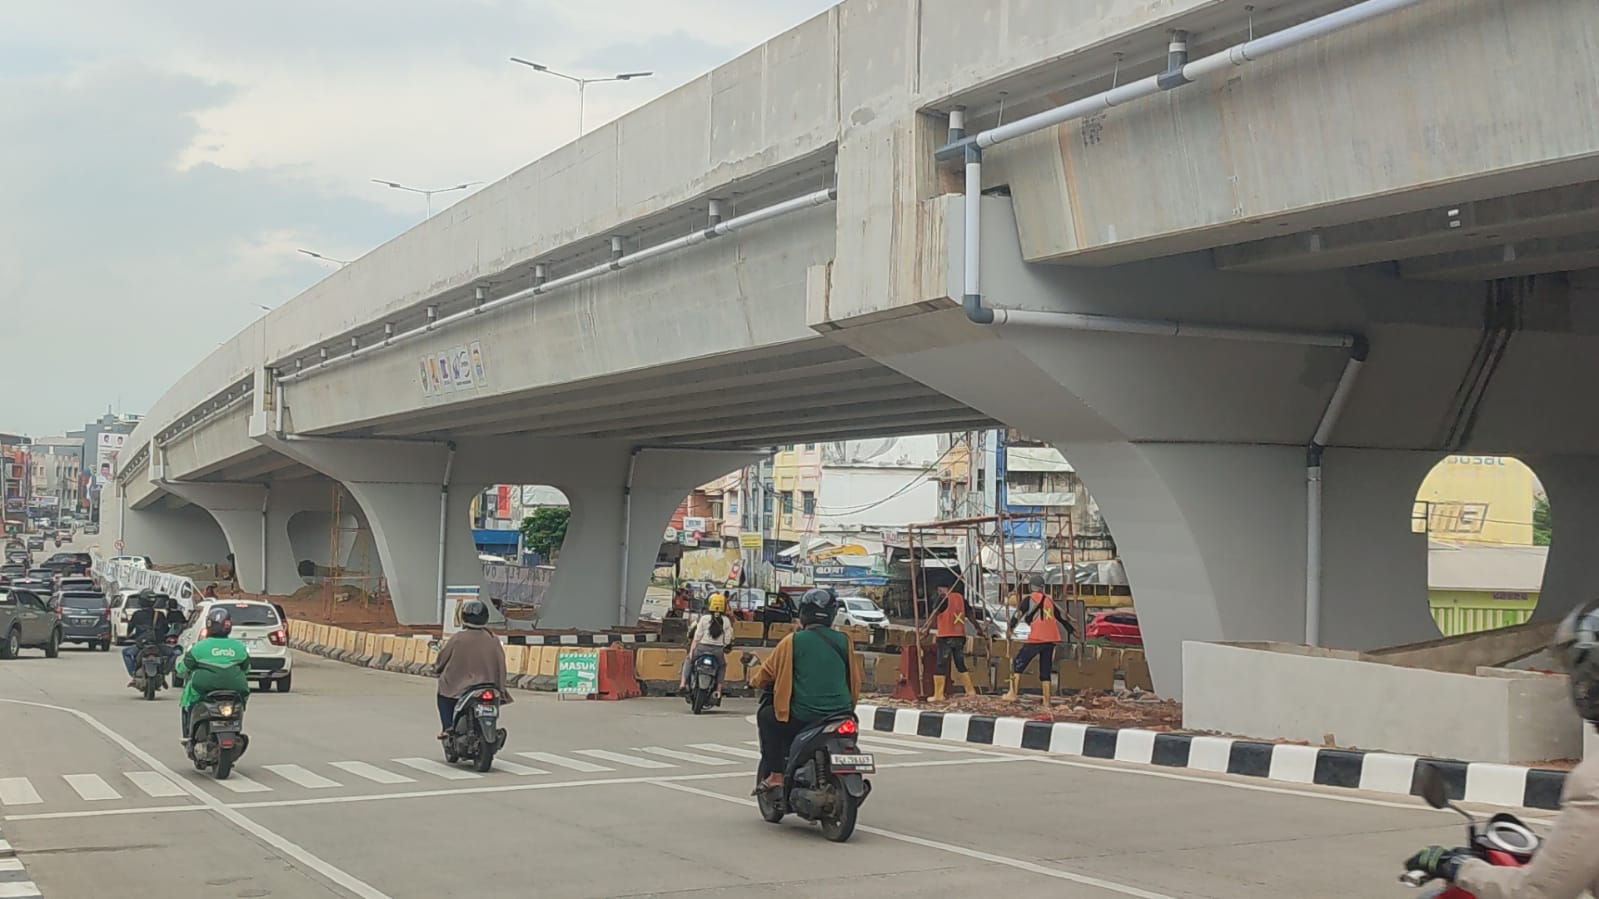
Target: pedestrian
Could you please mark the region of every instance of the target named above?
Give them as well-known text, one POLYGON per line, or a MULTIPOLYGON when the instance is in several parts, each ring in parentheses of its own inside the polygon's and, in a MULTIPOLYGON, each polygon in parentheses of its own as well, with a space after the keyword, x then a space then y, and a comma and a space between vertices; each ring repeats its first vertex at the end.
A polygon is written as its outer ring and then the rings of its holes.
POLYGON ((203 591, 204 600, 210 601, 218 599, 215 584, 208 584, 203 591))
POLYGON ((1018 622, 1025 621, 1029 626, 1029 632, 1024 645, 1014 659, 1009 689, 1004 698, 1008 701, 1016 701, 1019 696, 1020 677, 1032 660, 1037 659, 1044 707, 1048 709, 1051 699, 1054 655, 1056 646, 1063 641, 1064 636, 1075 632, 1074 626, 1062 613, 1058 603, 1043 592, 1044 586, 1042 578, 1035 575, 1030 580, 1031 592, 1019 600, 1017 609, 1010 618, 1008 632, 1014 630, 1018 622))
POLYGON ((968 672, 964 653, 967 634, 967 606, 963 594, 950 585, 940 584, 936 589, 938 596, 931 615, 923 626, 924 633, 930 628, 934 628, 936 652, 933 701, 944 701, 950 666, 952 662, 967 695, 975 695, 976 691, 968 672))

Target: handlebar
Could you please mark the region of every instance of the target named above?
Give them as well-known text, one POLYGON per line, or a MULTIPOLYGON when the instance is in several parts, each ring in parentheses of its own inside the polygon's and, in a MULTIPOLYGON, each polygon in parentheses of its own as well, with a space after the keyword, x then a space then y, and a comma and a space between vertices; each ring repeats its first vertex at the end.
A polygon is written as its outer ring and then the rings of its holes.
POLYGON ((1399 881, 1407 886, 1418 888, 1423 886, 1432 879, 1432 875, 1424 871, 1412 870, 1400 876, 1399 881))

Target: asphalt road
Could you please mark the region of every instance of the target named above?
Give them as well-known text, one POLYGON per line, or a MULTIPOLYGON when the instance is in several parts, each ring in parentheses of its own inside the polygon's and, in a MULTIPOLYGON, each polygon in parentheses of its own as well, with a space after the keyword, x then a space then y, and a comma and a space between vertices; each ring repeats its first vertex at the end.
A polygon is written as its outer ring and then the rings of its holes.
POLYGON ((191 770, 179 745, 175 692, 149 703, 125 688, 118 655, 69 650, 53 661, 34 651, 0 665, 0 823, 46 897, 84 897, 105 893, 207 897, 559 897, 804 895, 809 897, 996 896, 1045 889, 1060 897, 1241 897, 1407 895, 1395 881, 1398 861, 1415 846, 1459 839, 1455 819, 1403 799, 1090 761, 1065 761, 1019 750, 975 750, 913 738, 871 739, 882 769, 853 841, 836 846, 802 823, 764 824, 749 803, 754 733, 747 701, 695 719, 672 698, 587 703, 522 692, 505 711, 511 767, 482 775, 439 768, 431 680, 359 669, 300 654, 294 693, 255 696, 245 722, 253 741, 233 780, 220 783, 191 770))

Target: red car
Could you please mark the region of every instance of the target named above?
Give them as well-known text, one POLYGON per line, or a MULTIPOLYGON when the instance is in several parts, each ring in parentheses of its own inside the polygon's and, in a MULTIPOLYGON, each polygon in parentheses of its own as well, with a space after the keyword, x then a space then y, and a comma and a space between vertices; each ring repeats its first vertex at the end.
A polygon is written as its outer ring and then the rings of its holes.
POLYGON ((1113 644, 1142 646, 1141 631, 1136 614, 1129 612, 1101 612, 1094 614, 1087 625, 1085 637, 1089 640, 1099 639, 1113 644))

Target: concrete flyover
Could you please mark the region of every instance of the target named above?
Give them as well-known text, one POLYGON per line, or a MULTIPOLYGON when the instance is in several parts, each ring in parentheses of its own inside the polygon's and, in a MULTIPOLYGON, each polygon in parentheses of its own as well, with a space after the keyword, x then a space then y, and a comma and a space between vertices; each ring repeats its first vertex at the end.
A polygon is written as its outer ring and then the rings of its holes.
POLYGON ((206 522, 172 510, 183 502, 211 511, 237 555, 253 491, 193 488, 331 478, 356 496, 404 619, 428 620, 442 578, 469 577, 463 509, 478 485, 506 479, 571 487, 579 519, 548 610, 549 624, 609 625, 641 601, 643 552, 676 496, 772 443, 1007 423, 1054 442, 1083 474, 1116 534, 1138 602, 1158 688, 1176 693, 1182 639, 1304 639, 1358 650, 1427 636, 1424 538, 1410 531, 1411 500, 1428 467, 1448 452, 1517 454, 1540 473, 1559 521, 1540 613, 1550 615, 1599 585, 1579 561, 1582 535, 1597 530, 1599 424, 1585 414, 1599 376, 1599 226, 1592 201, 1599 188, 1599 23, 1586 0, 1292 0, 1259 6, 1220 0, 1106 0, 1090 22, 1057 3, 891 4, 851 0, 506 178, 370 253, 251 326, 176 383, 133 436, 120 478, 130 548, 206 522))

